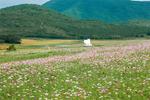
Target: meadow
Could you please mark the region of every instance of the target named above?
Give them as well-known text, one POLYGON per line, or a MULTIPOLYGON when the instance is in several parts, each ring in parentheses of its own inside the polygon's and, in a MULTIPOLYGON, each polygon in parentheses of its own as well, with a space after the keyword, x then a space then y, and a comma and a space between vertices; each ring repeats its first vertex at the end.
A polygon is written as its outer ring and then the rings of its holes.
POLYGON ((83 47, 83 40, 59 40, 37 39, 23 39, 21 44, 15 45, 17 49, 16 51, 8 51, 4 50, 11 44, 1 44, 0 47, 1 48, 0 53, 0 100, 149 100, 150 98, 150 40, 145 39, 125 40, 92 40, 94 47, 83 47))

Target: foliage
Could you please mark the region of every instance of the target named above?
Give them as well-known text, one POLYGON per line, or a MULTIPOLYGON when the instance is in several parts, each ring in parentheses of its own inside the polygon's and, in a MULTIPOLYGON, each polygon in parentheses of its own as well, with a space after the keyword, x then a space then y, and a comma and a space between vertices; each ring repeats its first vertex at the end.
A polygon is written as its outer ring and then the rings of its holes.
POLYGON ((20 43, 21 41, 21 37, 19 35, 15 34, 3 34, 1 35, 0 33, 0 40, 4 40, 1 42, 10 43, 20 43))
MULTIPOLYGON (((5 35, 9 37, 8 39, 9 41, 4 41, 6 42, 10 42, 11 38, 10 40, 11 36, 17 37, 15 36, 27 37, 31 37, 50 38, 57 38, 81 39, 85 38, 102 39, 116 39, 129 38, 142 37, 146 35, 150 32, 150 29, 146 27, 137 26, 129 25, 118 25, 108 24, 98 21, 85 21, 75 20, 71 18, 65 16, 54 11, 50 10, 47 9, 37 5, 20 5, 16 6, 3 9, 0 10, 0 37, 4 37, 2 36, 5 35)), ((12 39, 15 40, 19 40, 17 39, 12 39)))
POLYGON ((10 45, 7 49, 7 51, 15 51, 16 49, 15 45, 10 45))
POLYGON ((131 20, 129 21, 125 24, 133 25, 136 26, 134 25, 139 26, 146 27, 150 27, 150 20, 131 20))
POLYGON ((118 22, 127 21, 133 19, 150 19, 150 2, 138 2, 130 0, 65 0, 65 3, 64 0, 51 0, 53 1, 49 1, 43 5, 44 7, 53 9, 62 13, 69 16, 73 17, 77 19, 81 19, 96 20, 96 19, 101 20, 108 22, 118 22))

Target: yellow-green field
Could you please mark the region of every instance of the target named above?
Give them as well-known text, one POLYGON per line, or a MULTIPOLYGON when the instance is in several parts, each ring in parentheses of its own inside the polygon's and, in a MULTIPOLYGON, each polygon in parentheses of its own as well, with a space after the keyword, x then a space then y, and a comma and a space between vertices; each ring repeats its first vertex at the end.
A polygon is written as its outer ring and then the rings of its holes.
MULTIPOLYGON (((36 47, 41 46, 51 46, 55 45, 68 44, 76 43, 79 41, 77 40, 56 40, 52 39, 54 40, 44 39, 22 39, 21 42, 21 44, 15 45, 19 48, 27 47, 30 46, 28 47, 36 46, 34 47, 38 46, 36 47)), ((0 44, 0 48, 1 50, 5 50, 10 44, 0 44)))
POLYGON ((40 39, 22 39, 22 40, 21 44, 16 44, 15 46, 17 50, 18 51, 9 51, 5 50, 12 44, 1 44, 0 47, 1 48, 0 53, 0 63, 8 62, 13 61, 17 61, 31 59, 47 57, 57 55, 63 55, 68 54, 75 53, 83 51, 83 48, 77 49, 78 48, 74 48, 73 49, 74 45, 80 46, 81 45, 80 41, 78 40, 56 40, 40 39), (66 49, 69 48, 70 48, 70 50, 66 49), (72 47, 72 51, 71 49, 72 47))
MULTIPOLYGON (((22 39, 22 40, 21 44, 16 44, 15 46, 17 50, 18 51, 9 51, 5 50, 12 44, 1 44, 0 47, 0 58, 1 56, 0 63, 1 63, 13 61, 17 61, 31 59, 47 57, 57 55, 65 55, 69 54, 78 53, 90 48, 87 48, 83 47, 83 41, 81 40, 60 40, 38 39, 22 39)), ((103 47, 127 45, 131 43, 133 44, 140 43, 146 41, 146 40, 141 39, 143 40, 92 40, 94 47, 103 47)))
MULTIPOLYGON (((81 40, 68 40, 52 39, 53 40, 47 39, 22 39, 21 42, 21 44, 18 44, 14 45, 18 48, 16 49, 26 49, 30 48, 28 49, 34 48, 34 49, 36 48, 41 49, 41 47, 46 47, 59 46, 57 47, 61 46, 64 47, 62 46, 70 47, 74 46, 76 47, 81 46, 83 45, 83 41, 81 40)), ((135 43, 139 43, 145 41, 145 39, 137 39, 133 40, 92 40, 92 44, 93 42, 94 46, 98 47, 101 46, 109 46, 120 45, 124 45, 132 43, 132 44, 135 43)), ((12 44, 0 44, 0 50, 5 50, 12 44)))
POLYGON ((83 40, 60 40, 38 39, 23 39, 21 44, 16 44, 15 46, 17 50, 15 51, 7 51, 6 49, 10 44, 0 44, 0 100, 149 100, 150 98, 150 40, 143 39, 129 40, 92 40, 93 47, 83 47, 83 40))

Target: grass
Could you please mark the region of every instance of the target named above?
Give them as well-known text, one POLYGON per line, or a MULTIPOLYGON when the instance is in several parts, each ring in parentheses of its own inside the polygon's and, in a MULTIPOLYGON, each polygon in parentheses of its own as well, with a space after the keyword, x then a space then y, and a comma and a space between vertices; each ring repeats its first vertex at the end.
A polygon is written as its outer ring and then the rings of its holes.
MULTIPOLYGON (((0 53, 0 63, 8 62, 13 61, 27 60, 29 59, 42 58, 51 56, 72 54, 81 52, 86 50, 87 49, 83 47, 83 44, 81 40, 58 40, 40 39, 22 39, 22 43, 20 44, 15 45, 15 46, 17 49, 17 51, 13 51, 9 52, 5 50, 7 49, 10 44, 1 44, 0 47, 1 48, 0 53)), ((124 45, 128 45, 130 43, 134 44, 139 43, 141 43, 147 40, 142 39, 140 40, 93 40, 92 42, 95 47, 106 47, 113 46, 124 45)))
POLYGON ((142 43, 142 42, 147 40, 143 39, 135 39, 133 40, 95 40, 94 39, 93 44, 95 44, 95 46, 106 46, 104 47, 109 46, 118 46, 118 45, 122 46, 127 45, 133 43, 131 44, 142 43))
MULTIPOLYGON (((88 50, 96 48, 107 47, 122 45, 117 51, 119 54, 114 57, 104 56, 100 57, 90 58, 82 60, 78 59, 73 61, 65 62, 55 62, 46 64, 34 65, 28 65, 12 66, 4 68, 0 67, 0 100, 18 100, 22 99, 27 100, 61 100, 102 100, 148 100, 150 97, 150 83, 149 85, 150 79, 150 54, 149 49, 141 49, 131 53, 126 56, 122 58, 120 56, 122 52, 122 48, 126 45, 129 45, 137 43, 141 43, 149 40, 126 40, 118 41, 93 41, 94 44, 99 46, 92 48, 87 48, 81 47, 81 44, 73 44, 66 49, 66 47, 56 46, 55 50, 53 45, 52 48, 53 55, 49 54, 49 50, 43 50, 43 53, 38 53, 38 57, 43 57, 57 55, 65 55, 72 54, 85 51, 85 49, 89 49, 88 50), (105 63, 100 63, 100 61, 107 60, 108 58, 109 62, 105 63), (61 48, 61 52, 59 51, 61 48), (70 51, 71 53, 67 52, 70 51)), ((9 52, 6 57, 7 59, 11 55, 20 55, 22 56, 21 60, 24 57, 27 59, 34 58, 38 58, 35 56, 31 58, 32 54, 26 54, 28 50, 28 52, 37 52, 41 51, 41 48, 37 48, 31 49, 27 48, 24 50, 19 48, 21 53, 18 53, 19 51, 9 52)), ((111 50, 112 54, 115 51, 111 50)), ((102 51, 104 52, 108 52, 110 51, 102 51)), ((5 52, 4 50, 0 52, 5 52)))
MULTIPOLYGON (((20 44, 16 44, 15 46, 17 49, 17 51, 10 51, 12 52, 6 51, 6 48, 11 44, 2 44, 1 43, 0 48, 4 50, 0 50, 0 63, 8 62, 13 61, 27 60, 29 59, 42 58, 51 56, 64 55, 78 53, 86 50, 85 49, 82 45, 83 45, 82 41, 78 40, 58 40, 40 39, 22 39, 22 43, 20 44), (67 49, 68 48, 70 49, 67 49)), ((93 46, 100 47, 115 46, 122 45, 126 45, 130 43, 139 43, 147 40, 142 39, 144 40, 94 40, 91 42, 95 45, 93 46)))
POLYGON ((27 60, 32 59, 39 58, 43 58, 53 56, 63 55, 75 53, 78 53, 80 51, 74 51, 70 52, 64 51, 54 51, 56 50, 50 51, 46 51, 46 50, 42 52, 41 51, 37 52, 27 52, 29 53, 25 52, 24 54, 22 53, 18 53, 18 54, 13 51, 5 53, 5 55, 1 56, 0 63, 8 62, 13 61, 27 60))
POLYGON ((8 48, 8 44, 1 44, 0 46, 0 50, 6 50, 8 48))
MULTIPOLYGON (((67 100, 65 99, 80 100, 85 99, 89 100, 94 99, 102 99, 106 100, 110 99, 137 100, 147 100, 148 97, 149 99, 150 91, 149 79, 150 75, 149 76, 150 64, 148 60, 146 64, 146 65, 141 64, 142 61, 133 62, 133 61, 128 62, 124 61, 126 59, 123 59, 120 64, 120 62, 115 63, 113 62, 104 67, 102 66, 98 66, 86 64, 81 63, 77 61, 64 63, 60 63, 54 64, 50 67, 42 66, 25 66, 13 68, 16 72, 11 74, 5 73, 1 73, 2 82, 1 85, 1 89, 0 96, 1 94, 1 99, 10 99, 15 100, 23 98, 32 100, 41 98, 42 100, 48 98, 55 98, 62 99, 67 100), (142 65, 137 67, 136 71, 135 68, 134 70, 135 65, 142 65), (130 66, 129 68, 126 66, 130 66), (137 70, 139 69, 140 71, 137 70)), ((150 57, 150 52, 149 55, 150 57)))
POLYGON ((4 50, 0 50, 0 63, 8 62, 12 61, 29 60, 27 59, 42 58, 52 56, 60 55, 64 55, 68 54, 77 53, 82 51, 85 49, 79 49, 69 50, 64 48, 66 47, 73 48, 71 44, 76 44, 80 42, 77 40, 56 40, 40 39, 22 39, 22 43, 20 44, 16 44, 15 46, 17 49, 17 51, 8 51, 7 52, 6 47, 7 49, 10 44, 2 44, 1 43, 0 48, 4 50))

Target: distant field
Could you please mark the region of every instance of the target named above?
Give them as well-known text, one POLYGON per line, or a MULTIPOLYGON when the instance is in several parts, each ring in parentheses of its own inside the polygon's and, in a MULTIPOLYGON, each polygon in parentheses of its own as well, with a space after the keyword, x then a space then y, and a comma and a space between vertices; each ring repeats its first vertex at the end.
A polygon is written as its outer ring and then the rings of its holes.
POLYGON ((21 60, 25 60, 30 59, 46 57, 51 56, 58 55, 62 55, 74 53, 82 51, 82 49, 75 49, 71 51, 67 51, 69 50, 65 49, 65 47, 72 47, 72 43, 73 44, 77 45, 81 43, 80 42, 79 40, 56 40, 40 39, 22 39, 22 40, 21 44, 16 44, 15 46, 17 49, 17 51, 6 51, 6 47, 7 49, 9 45, 12 45, 10 44, 1 44, 0 47, 1 48, 0 53, 0 63, 5 62, 21 60))
MULTIPOLYGON (((16 45, 18 48, 29 47, 27 46, 32 47, 33 45, 33 48, 37 46, 37 47, 40 46, 47 46, 51 45, 50 46, 56 45, 71 44, 80 42, 77 40, 56 40, 52 39, 54 40, 44 39, 22 39, 21 42, 21 44, 16 45)), ((10 44, 1 44, 0 46, 0 50, 3 50, 7 48, 10 44)))
MULTIPOLYGON (((86 50, 83 46, 83 40, 57 40, 51 39, 53 40, 47 39, 22 39, 22 40, 21 44, 16 44, 15 46, 17 49, 17 51, 12 51, 10 52, 6 51, 6 47, 7 49, 10 44, 1 44, 0 47, 0 54, 1 60, 0 58, 0 63, 12 61, 23 60, 31 59, 40 58, 57 55, 63 55, 75 53, 78 53, 86 50)), ((145 40, 141 39, 143 40, 92 40, 94 47, 99 47, 116 46, 127 45, 131 43, 134 44, 139 43, 145 41, 145 40)))
POLYGON ((24 46, 25 44, 25 46, 34 45, 52 45, 65 44, 70 44, 80 42, 77 40, 63 40, 57 39, 59 40, 51 39, 52 40, 48 39, 22 39, 22 44, 20 44, 24 46))
MULTIPOLYGON (((65 40, 55 39, 57 40, 53 39, 52 40, 50 39, 22 39, 21 44, 16 45, 16 47, 20 49, 21 48, 26 48, 24 47, 29 48, 33 48, 37 47, 37 48, 41 46, 41 47, 43 46, 47 47, 45 46, 64 46, 62 45, 66 46, 64 45, 72 46, 72 44, 83 45, 83 40, 65 40)), ((133 40, 92 40, 92 42, 94 45, 95 46, 106 46, 119 45, 123 45, 131 43, 137 43, 145 41, 145 39, 137 39, 133 40)), ((4 50, 11 44, 0 44, 0 50, 4 50)))
POLYGON ((0 47, 4 49, 0 51, 0 100, 59 100, 149 100, 150 96, 150 40, 143 39, 131 40, 92 40, 94 47, 83 47, 83 40, 60 40, 38 39, 23 39, 21 44, 15 45, 17 49, 16 51, 7 51, 3 48, 7 48, 10 44, 1 44, 0 47))

